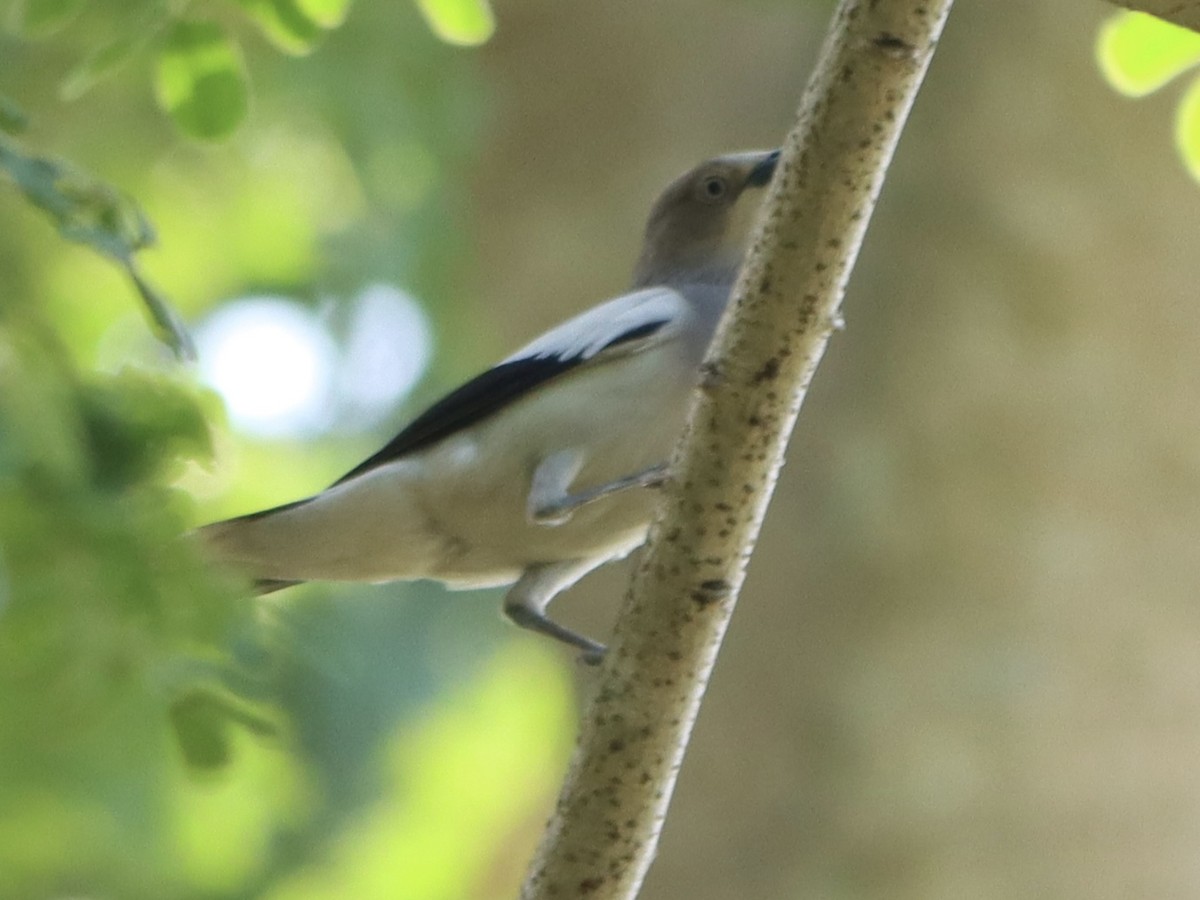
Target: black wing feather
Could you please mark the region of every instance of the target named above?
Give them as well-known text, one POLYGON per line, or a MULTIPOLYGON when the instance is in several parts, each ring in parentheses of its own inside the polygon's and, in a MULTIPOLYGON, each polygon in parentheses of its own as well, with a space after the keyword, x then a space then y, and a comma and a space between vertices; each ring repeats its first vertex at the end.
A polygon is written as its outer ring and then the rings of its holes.
POLYGON ((336 483, 340 484, 367 471, 423 449, 490 416, 541 384, 579 365, 583 359, 528 358, 503 363, 470 380, 435 403, 415 419, 382 449, 346 474, 336 483))
MULTIPOLYGON (((586 361, 584 356, 578 355, 566 359, 552 356, 535 356, 516 359, 502 363, 470 380, 435 403, 415 419, 384 447, 334 483, 341 484, 370 470, 424 449, 491 416, 541 385, 570 371, 586 361)), ((669 323, 665 319, 641 324, 621 334, 604 346, 603 350, 650 336, 669 323)))

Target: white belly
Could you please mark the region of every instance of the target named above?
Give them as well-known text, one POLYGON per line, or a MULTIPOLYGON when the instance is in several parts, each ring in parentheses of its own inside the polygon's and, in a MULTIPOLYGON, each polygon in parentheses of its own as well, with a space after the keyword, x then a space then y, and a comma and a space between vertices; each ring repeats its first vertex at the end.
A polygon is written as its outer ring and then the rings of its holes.
POLYGON ((525 512, 533 472, 546 455, 579 447, 585 451, 584 465, 570 488, 574 491, 599 486, 668 460, 683 424, 692 385, 679 380, 680 367, 664 353, 568 376, 572 383, 553 386, 505 410, 503 414, 450 438, 421 455, 419 494, 436 530, 450 539, 433 576, 449 581, 466 580, 500 568, 516 573, 531 564, 571 559, 621 557, 642 543, 657 507, 660 491, 633 488, 578 509, 568 522, 554 526, 530 524, 525 512), (572 401, 581 396, 589 398, 587 406, 572 401))

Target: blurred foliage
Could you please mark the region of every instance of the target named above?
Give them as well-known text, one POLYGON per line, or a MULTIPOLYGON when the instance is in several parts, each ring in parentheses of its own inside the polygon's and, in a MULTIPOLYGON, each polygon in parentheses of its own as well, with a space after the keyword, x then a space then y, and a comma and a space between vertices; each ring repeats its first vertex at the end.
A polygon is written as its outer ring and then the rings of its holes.
MULTIPOLYGON (((233 134, 248 112, 250 87, 240 48, 238 15, 249 23, 278 50, 289 55, 305 55, 313 52, 329 32, 343 26, 352 5, 351 0, 108 0, 89 4, 81 0, 12 0, 7 20, 11 30, 29 41, 51 38, 81 18, 90 35, 103 34, 61 80, 58 91, 63 99, 76 100, 138 56, 148 52, 156 56, 156 92, 159 105, 188 136, 204 140, 221 140, 233 134)), ((488 40, 495 27, 488 0, 414 0, 432 30, 446 42, 473 46, 488 40)))
MULTIPOLYGON (((1200 64, 1200 34, 1143 13, 1121 12, 1114 15, 1103 24, 1098 35, 1096 52, 1101 71, 1115 89, 1130 97, 1140 97, 1154 92, 1200 64)), ((1194 80, 1179 101, 1175 118, 1175 144, 1193 178, 1200 181, 1200 78, 1194 80)))
POLYGON ((191 389, 162 377, 129 372, 108 377, 84 377, 73 370, 51 337, 6 306, 0 334, 0 541, 5 580, 0 603, 0 772, 0 867, 7 896, 38 896, 38 888, 94 881, 120 887, 127 879, 164 878, 171 868, 159 854, 147 853, 145 867, 122 872, 157 843, 162 801, 156 795, 170 751, 166 722, 169 673, 179 660, 222 642, 238 613, 236 592, 209 573, 186 544, 168 537, 181 531, 188 505, 162 483, 182 456, 203 456, 210 451, 206 420, 191 389))
MULTIPOLYGON (((0 193, 0 721, 0 897, 488 897, 510 893, 534 840, 567 749, 572 703, 564 656, 499 624, 490 599, 451 597, 431 585, 344 589, 303 588, 251 603, 241 585, 210 569, 181 534, 198 522, 297 497, 328 482, 384 437, 378 432, 332 434, 306 445, 256 443, 227 429, 217 399, 151 341, 128 303, 128 277, 181 347, 184 331, 149 280, 171 295, 181 318, 196 326, 222 302, 258 294, 283 296, 320 312, 334 340, 341 340, 341 302, 380 282, 398 285, 424 301, 437 330, 474 357, 483 338, 469 332, 460 172, 475 147, 483 88, 469 61, 419 24, 422 14, 447 40, 478 41, 493 27, 483 3, 392 4, 322 0, 195 2, 20 0, 7 4, 9 34, 0 34, 0 129, 21 139, 2 138, 0 163, 15 189, 0 193), (229 138, 219 146, 181 142, 156 105, 187 135, 229 138), (285 53, 265 52, 244 34, 247 23, 285 53)), ((439 390, 467 364, 443 353, 417 401, 439 390)))
POLYGON ((178 21, 167 33, 159 59, 156 80, 158 101, 184 132, 196 138, 215 140, 231 135, 245 116, 248 105, 248 90, 238 48, 217 23, 208 21, 178 21))

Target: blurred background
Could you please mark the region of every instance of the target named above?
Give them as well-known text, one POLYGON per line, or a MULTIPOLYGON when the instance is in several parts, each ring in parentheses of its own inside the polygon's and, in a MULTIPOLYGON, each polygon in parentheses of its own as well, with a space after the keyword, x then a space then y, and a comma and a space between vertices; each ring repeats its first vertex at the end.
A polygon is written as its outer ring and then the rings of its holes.
MULTIPOLYGON (((501 623, 498 591, 449 594, 430 584, 288 590, 253 606, 169 535, 201 522, 291 500, 325 486, 376 448, 424 404, 563 318, 624 289, 649 201, 672 176, 707 155, 781 143, 831 12, 828 3, 742 0, 495 1, 495 35, 470 49, 440 40, 411 5, 358 0, 305 56, 279 52, 227 4, 192 4, 236 34, 251 83, 246 120, 222 143, 192 141, 155 106, 153 54, 136 55, 78 100, 60 97, 62 80, 147 4, 97 3, 46 40, 0 36, 0 92, 27 112, 26 150, 65 158, 138 200, 159 234, 142 267, 190 324, 200 361, 183 369, 154 341, 120 268, 63 238, 14 190, 0 201, 0 896, 472 900, 513 897, 557 790, 592 677, 568 653, 501 623)), ((1200 894, 1200 399, 1200 191, 1171 145, 1179 84, 1135 104, 1115 94, 1098 74, 1093 46, 1109 7, 1083 0, 959 0, 905 135, 848 294, 845 320, 816 378, 699 723, 645 896, 657 898, 1190 898, 1200 894)), ((556 616, 589 634, 607 635, 629 574, 627 562, 599 571, 556 602, 556 616)))

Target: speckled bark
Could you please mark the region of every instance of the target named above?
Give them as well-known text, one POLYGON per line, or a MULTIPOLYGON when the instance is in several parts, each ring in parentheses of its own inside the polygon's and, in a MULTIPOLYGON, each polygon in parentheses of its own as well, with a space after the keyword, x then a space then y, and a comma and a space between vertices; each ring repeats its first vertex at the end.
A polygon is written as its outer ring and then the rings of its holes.
POLYGON ((1144 12, 1180 26, 1196 31, 1200 31, 1200 0, 1110 0, 1115 5, 1137 11, 1144 12))
POLYGON ((941 31, 951 0, 844 0, 839 5, 781 161, 755 245, 735 291, 735 301, 706 364, 704 383, 674 465, 676 475, 622 612, 559 801, 522 892, 524 900, 635 898, 653 856, 691 728, 754 545, 802 398, 837 321, 844 289, 898 138, 941 31))

